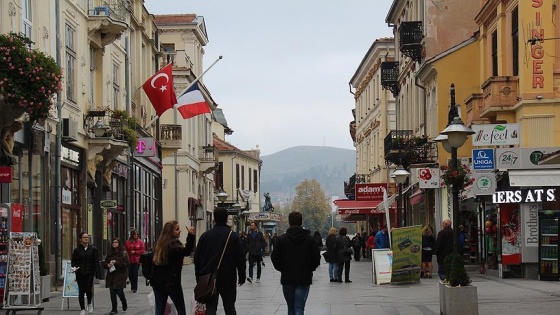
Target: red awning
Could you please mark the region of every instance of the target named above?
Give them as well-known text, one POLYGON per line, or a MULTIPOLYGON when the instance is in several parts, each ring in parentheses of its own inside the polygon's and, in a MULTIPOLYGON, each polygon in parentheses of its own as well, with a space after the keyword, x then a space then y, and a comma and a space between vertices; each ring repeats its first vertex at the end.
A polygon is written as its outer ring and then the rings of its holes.
POLYGON ((423 197, 423 191, 421 190, 419 190, 415 192, 409 197, 409 201, 410 205, 414 205, 422 201, 423 197))
POLYGON ((342 200, 335 200, 334 203, 338 208, 338 214, 344 214, 348 215, 355 214, 381 214, 385 211, 378 211, 376 206, 384 201, 364 201, 346 200, 342 200))

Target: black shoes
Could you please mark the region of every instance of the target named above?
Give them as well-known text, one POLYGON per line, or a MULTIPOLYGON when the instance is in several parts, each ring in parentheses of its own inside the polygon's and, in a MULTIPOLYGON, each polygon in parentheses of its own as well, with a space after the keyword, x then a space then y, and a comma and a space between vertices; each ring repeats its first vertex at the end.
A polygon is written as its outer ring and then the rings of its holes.
POLYGON ((111 310, 111 312, 109 314, 111 315, 118 314, 118 311, 116 310, 111 310))
POLYGON ((330 282, 337 282, 337 280, 335 279, 330 279, 330 282))
POLYGON ((345 280, 345 283, 352 283, 352 281, 350 280, 345 280))
POLYGON ((246 280, 250 283, 252 283, 252 278, 251 277, 247 277, 247 279, 246 280))
POLYGON ((124 301, 124 303, 122 303, 122 307, 123 311, 126 311, 128 307, 127 302, 128 301, 124 301))
POLYGON ((340 283, 344 282, 340 279, 338 280, 335 281, 339 283, 340 283))
POLYGON ((134 289, 133 288, 132 293, 136 293, 137 291, 138 290, 134 289))

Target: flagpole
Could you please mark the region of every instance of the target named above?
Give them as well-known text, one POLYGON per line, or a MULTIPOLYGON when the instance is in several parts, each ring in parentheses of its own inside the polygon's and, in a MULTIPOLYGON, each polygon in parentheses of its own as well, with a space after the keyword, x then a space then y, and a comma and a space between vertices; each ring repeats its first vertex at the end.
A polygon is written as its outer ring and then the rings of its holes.
MULTIPOLYGON (((203 73, 194 80, 183 90, 175 95, 178 97, 184 93, 189 89, 197 82, 202 78, 204 74, 212 68, 217 62, 223 58, 223 57, 224 56, 220 55, 203 73)), ((147 126, 149 126, 153 124, 159 117, 160 116, 156 115, 155 116, 150 122, 147 126)))

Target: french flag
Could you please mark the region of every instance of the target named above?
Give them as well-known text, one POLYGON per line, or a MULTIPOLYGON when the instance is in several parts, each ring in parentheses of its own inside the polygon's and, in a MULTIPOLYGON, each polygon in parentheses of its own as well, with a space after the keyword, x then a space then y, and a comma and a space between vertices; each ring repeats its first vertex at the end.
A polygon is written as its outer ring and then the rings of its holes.
POLYGON ((211 112, 209 107, 200 91, 199 87, 198 82, 195 82, 186 92, 177 98, 177 103, 174 107, 177 109, 184 119, 188 119, 198 115, 211 112))

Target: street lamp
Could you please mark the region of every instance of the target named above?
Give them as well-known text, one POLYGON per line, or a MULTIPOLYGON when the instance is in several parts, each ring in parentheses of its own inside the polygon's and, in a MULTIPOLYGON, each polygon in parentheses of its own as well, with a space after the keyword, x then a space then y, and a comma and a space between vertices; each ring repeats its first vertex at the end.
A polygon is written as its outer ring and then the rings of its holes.
POLYGON ((105 124, 100 118, 91 128, 92 132, 94 133, 95 137, 100 137, 104 136, 106 132, 111 128, 105 124))
POLYGON ((402 165, 398 165, 394 172, 391 173, 391 177, 398 185, 399 192, 399 196, 397 210, 397 227, 404 226, 403 202, 402 197, 402 186, 406 181, 410 174, 402 165))
MULTIPOLYGON (((455 168, 462 167, 458 164, 457 149, 463 145, 466 141, 468 136, 476 133, 465 125, 458 115, 458 111, 455 102, 455 89, 454 84, 451 84, 450 91, 450 96, 451 102, 448 117, 448 125, 440 134, 440 136, 446 136, 446 139, 443 137, 437 140, 439 137, 434 140, 441 142, 447 152, 446 145, 449 146, 451 155, 450 168, 455 168)), ((452 184, 452 215, 453 237, 453 249, 454 254, 460 254, 459 241, 459 233, 458 229, 459 225, 459 195, 460 187, 456 184, 452 184)))
POLYGON ((221 203, 225 202, 227 199, 229 195, 222 189, 221 189, 217 195, 216 193, 216 196, 220 202, 221 203))

